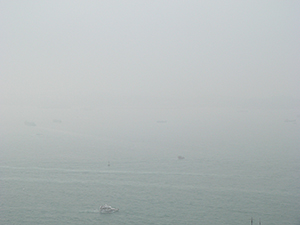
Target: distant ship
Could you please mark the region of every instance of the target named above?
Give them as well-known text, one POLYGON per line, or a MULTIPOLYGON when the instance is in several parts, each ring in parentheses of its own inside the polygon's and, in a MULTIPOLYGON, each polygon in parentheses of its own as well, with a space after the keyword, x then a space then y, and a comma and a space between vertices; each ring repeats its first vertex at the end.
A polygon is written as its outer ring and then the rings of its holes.
POLYGON ((293 120, 287 119, 283 122, 290 123, 296 123, 296 119, 291 119, 293 120))
POLYGON ((27 121, 23 123, 27 126, 35 126, 37 125, 33 122, 29 122, 27 121))
POLYGON ((178 160, 182 160, 186 158, 182 156, 178 156, 178 160))
POLYGON ((58 119, 54 119, 53 122, 54 123, 62 123, 62 120, 58 119))

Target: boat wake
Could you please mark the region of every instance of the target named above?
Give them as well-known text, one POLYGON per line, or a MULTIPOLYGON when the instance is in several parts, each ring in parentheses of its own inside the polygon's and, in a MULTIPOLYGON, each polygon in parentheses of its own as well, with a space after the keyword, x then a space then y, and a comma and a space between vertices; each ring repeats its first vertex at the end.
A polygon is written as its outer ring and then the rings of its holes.
POLYGON ((83 210, 79 212, 81 213, 99 213, 99 210, 97 209, 91 209, 89 210, 83 210))

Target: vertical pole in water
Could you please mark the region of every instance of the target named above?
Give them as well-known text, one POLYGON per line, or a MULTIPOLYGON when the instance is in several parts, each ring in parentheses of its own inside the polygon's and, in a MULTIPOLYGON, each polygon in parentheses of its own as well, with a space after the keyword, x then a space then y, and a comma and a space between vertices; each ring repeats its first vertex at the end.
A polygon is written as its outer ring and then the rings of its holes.
POLYGON ((259 225, 261 225, 261 219, 259 217, 259 225))
POLYGON ((251 217, 251 221, 250 219, 251 222, 251 225, 253 225, 253 217, 251 217))

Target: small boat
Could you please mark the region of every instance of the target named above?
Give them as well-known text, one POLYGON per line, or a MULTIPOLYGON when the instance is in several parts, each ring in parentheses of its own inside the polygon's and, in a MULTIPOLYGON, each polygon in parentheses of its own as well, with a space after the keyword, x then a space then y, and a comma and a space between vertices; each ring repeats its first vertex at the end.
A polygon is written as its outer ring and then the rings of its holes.
POLYGON ((113 208, 113 207, 106 204, 101 206, 100 207, 99 209, 100 213, 112 213, 117 212, 120 210, 117 208, 113 208))
POLYGON ((182 156, 178 156, 178 160, 182 160, 186 158, 182 156))

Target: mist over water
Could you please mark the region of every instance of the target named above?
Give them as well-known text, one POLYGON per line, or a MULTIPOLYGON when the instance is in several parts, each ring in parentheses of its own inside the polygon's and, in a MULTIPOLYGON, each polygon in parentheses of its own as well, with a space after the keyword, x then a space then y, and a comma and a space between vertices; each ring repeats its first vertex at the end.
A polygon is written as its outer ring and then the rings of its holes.
POLYGON ((131 108, 77 109, 50 109, 26 107, 8 107, 2 112, 11 118, 2 121, 1 133, 4 138, 2 144, 20 145, 24 142, 32 147, 25 150, 19 148, 2 150, 3 158, 10 156, 14 158, 19 156, 24 157, 59 158, 63 156, 67 158, 92 159, 96 156, 102 157, 103 153, 106 157, 135 156, 156 158, 165 157, 173 157, 177 155, 188 155, 199 158, 207 156, 217 157, 260 158, 281 158, 298 157, 299 129, 297 114, 298 110, 262 110, 252 109, 243 111, 232 108, 209 108, 199 107, 178 109, 174 108, 131 108), (12 114, 17 111, 22 111, 22 117, 12 114), (27 125, 25 121, 30 121, 34 126, 27 125), (290 122, 286 122, 287 118, 292 118, 290 122))
POLYGON ((36 222, 40 224, 92 224, 99 223, 122 224, 198 224, 200 220, 202 224, 249 224, 252 216, 257 223, 260 218, 264 224, 298 224, 299 220, 300 199, 299 190, 299 125, 283 121, 293 115, 294 111, 255 111, 241 112, 232 110, 200 109, 197 118, 186 113, 172 109, 166 110, 164 116, 156 111, 149 112, 132 110, 133 117, 126 115, 117 118, 113 114, 114 110, 106 112, 106 119, 93 121, 91 116, 100 114, 100 110, 91 111, 79 110, 72 113, 73 117, 63 117, 64 110, 57 111, 62 122, 57 124, 47 116, 48 109, 35 109, 29 113, 44 111, 43 118, 34 120, 37 126, 27 126, 23 123, 16 125, 12 132, 2 128, 1 155, 1 224, 31 224, 36 222), (120 212, 110 215, 99 214, 99 206, 105 203, 120 208, 120 212), (183 155, 186 159, 178 160, 177 155, 183 155), (163 118, 164 123, 157 123, 158 118, 163 118))
POLYGON ((299 150, 300 143, 298 110, 275 110, 220 108, 138 108, 50 109, 31 107, 8 107, 1 110, 10 120, 1 120, 1 209, 2 213, 1 224, 31 224, 37 222, 41 224, 90 224, 99 223, 122 224, 196 224, 200 222, 204 224, 248 224, 252 216, 257 223, 259 218, 266 224, 299 224, 300 199, 299 190, 300 159, 299 150), (107 215, 99 214, 99 206, 106 203, 121 209, 118 213, 107 215), (17 111, 22 111, 22 118, 12 113, 17 111), (185 156, 183 160, 176 159, 178 155, 185 156))
POLYGON ((300 137, 299 14, 299 3, 295 1, 148 1, 67 1, 0 1, 1 51, 0 92, 0 224, 194 224, 249 224, 252 216, 255 224, 283 224, 300 225, 300 137), (117 213, 106 215, 99 214, 99 205, 108 204, 121 210, 117 213))

